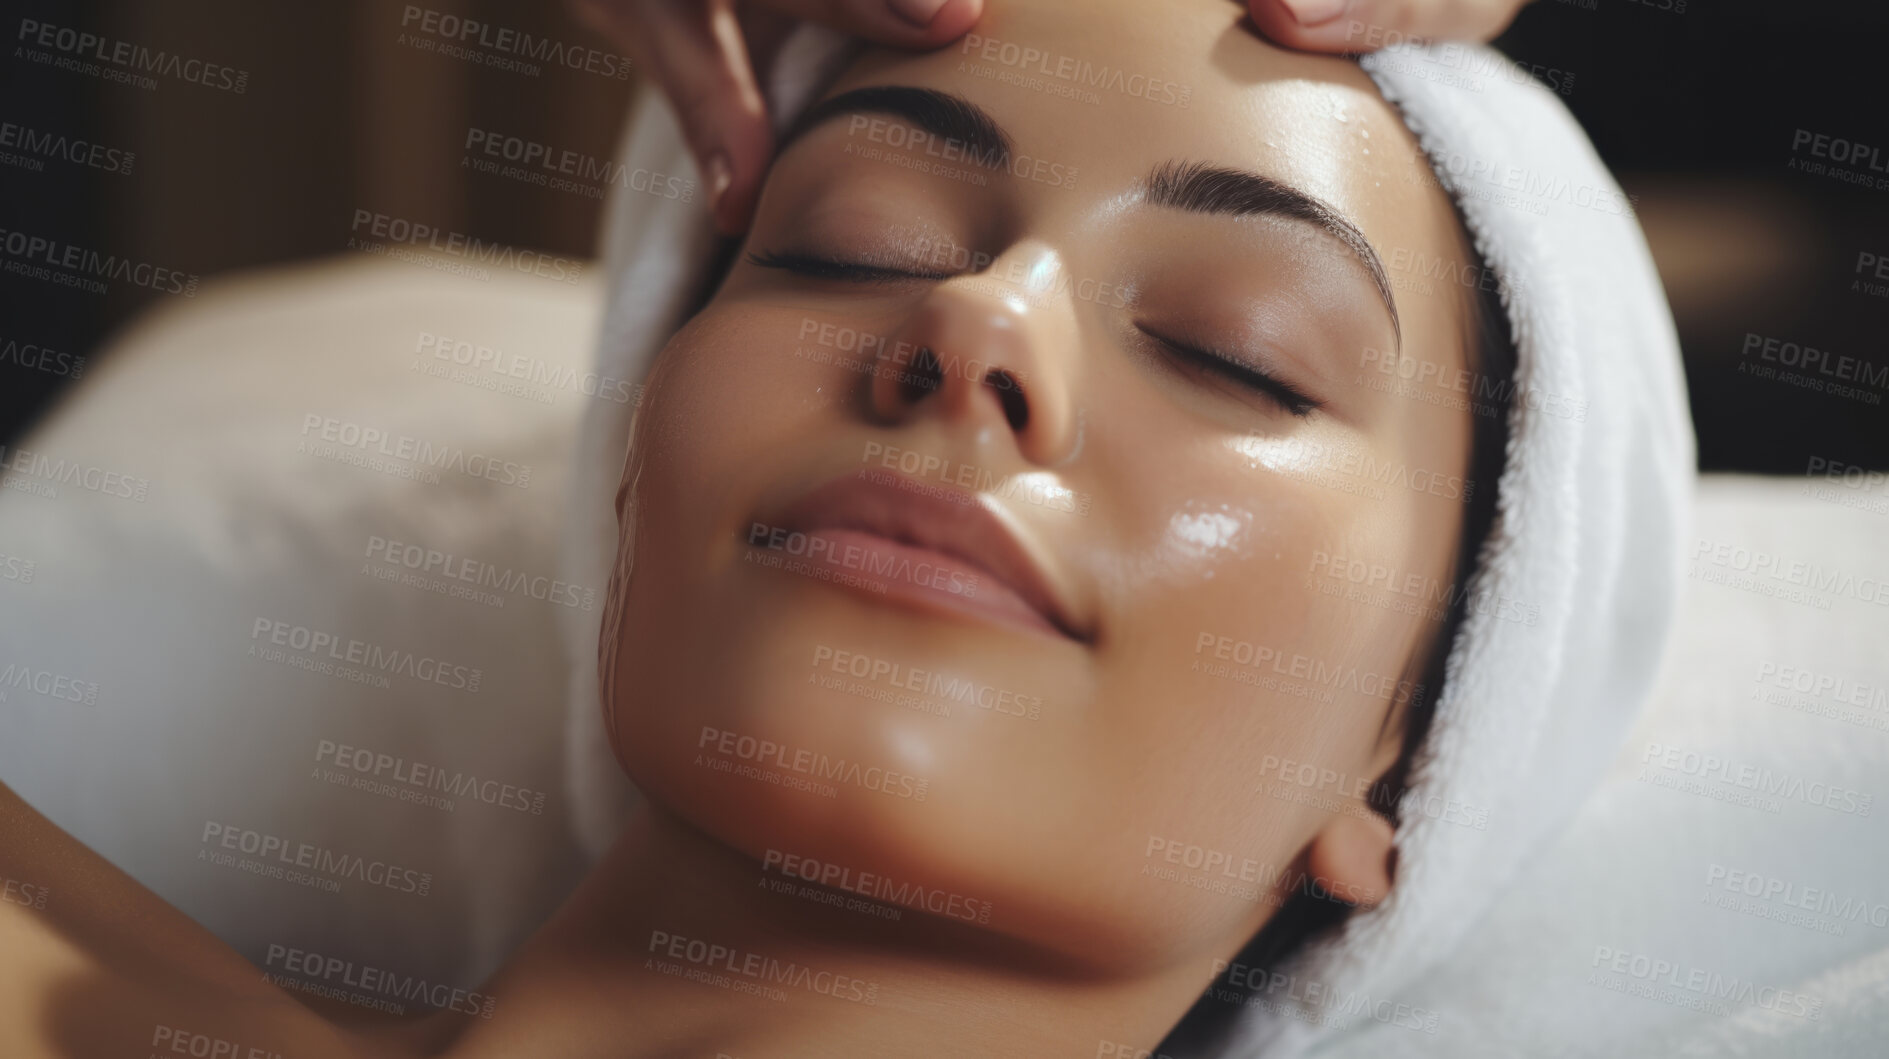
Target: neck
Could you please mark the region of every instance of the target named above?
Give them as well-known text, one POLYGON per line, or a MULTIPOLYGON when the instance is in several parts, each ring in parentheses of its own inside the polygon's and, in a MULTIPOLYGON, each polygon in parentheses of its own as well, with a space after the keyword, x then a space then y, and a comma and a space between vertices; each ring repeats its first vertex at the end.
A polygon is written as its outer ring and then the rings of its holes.
POLYGON ((887 1057, 1008 1054, 1082 1057, 1147 1054, 1206 986, 1201 960, 1137 975, 1096 975, 963 924, 903 908, 895 918, 817 900, 837 894, 774 873, 646 802, 613 848, 554 916, 483 989, 496 999, 491 1019, 440 1014, 452 1059, 539 1054, 584 1057, 868 1055, 887 1057))

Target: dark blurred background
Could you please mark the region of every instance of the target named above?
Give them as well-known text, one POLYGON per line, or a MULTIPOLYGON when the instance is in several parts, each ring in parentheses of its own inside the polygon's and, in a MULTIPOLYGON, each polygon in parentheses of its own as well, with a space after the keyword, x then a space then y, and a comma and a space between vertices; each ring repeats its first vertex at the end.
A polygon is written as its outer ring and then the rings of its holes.
MULTIPOLYGON (((608 158, 637 82, 546 62, 529 71, 427 49, 412 10, 472 19, 574 48, 619 53, 554 0, 327 0, 209 0, 161 4, 114 0, 9 2, 0 91, 0 226, 201 276, 342 252, 358 207, 477 237, 573 256, 591 256, 602 202, 461 169, 468 125, 608 158), (53 68, 18 51, 24 18, 247 71, 243 93, 165 78, 153 90, 53 68), (47 158, 37 171, 4 143, 6 123, 134 155, 128 170, 47 158)), ((1889 386, 1863 386, 1880 404, 1739 373, 1740 348, 1752 334, 1889 366, 1889 280, 1875 278, 1865 254, 1889 260, 1889 7, 1871 3, 1724 3, 1711 0, 1535 0, 1496 45, 1555 84, 1635 203, 1661 271, 1683 344, 1703 469, 1803 474, 1810 459, 1889 467, 1889 386), (1807 134, 1863 145, 1857 158, 1838 164, 1799 142, 1807 134), (1869 185, 1836 179, 1828 167, 1867 172, 1869 185)), ((159 293, 118 282, 102 295, 0 272, 0 343, 30 343, 70 358, 91 353, 159 293)), ((0 445, 17 439, 69 384, 73 372, 0 358, 0 445)))

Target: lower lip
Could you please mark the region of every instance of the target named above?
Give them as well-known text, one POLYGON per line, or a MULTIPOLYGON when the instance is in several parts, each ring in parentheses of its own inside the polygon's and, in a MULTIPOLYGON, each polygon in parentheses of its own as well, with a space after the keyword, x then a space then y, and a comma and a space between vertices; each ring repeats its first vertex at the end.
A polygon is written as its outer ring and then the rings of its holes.
POLYGON ((902 543, 879 535, 851 529, 824 529, 804 532, 807 548, 798 554, 781 550, 786 559, 797 559, 812 569, 798 572, 875 600, 908 606, 924 611, 1019 627, 1062 637, 1061 631, 1019 594, 986 571, 939 551, 902 543))

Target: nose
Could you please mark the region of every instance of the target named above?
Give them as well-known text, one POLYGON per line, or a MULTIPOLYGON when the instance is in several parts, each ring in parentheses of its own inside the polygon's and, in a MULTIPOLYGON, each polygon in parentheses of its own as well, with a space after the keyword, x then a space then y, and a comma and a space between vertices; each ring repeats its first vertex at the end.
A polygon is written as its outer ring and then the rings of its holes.
MULTIPOLYGON (((871 381, 871 408, 877 418, 895 424, 929 413, 962 424, 978 435, 1001 430, 1011 434, 1020 454, 1034 466, 1056 466, 1074 454, 1076 432, 1071 373, 1075 350, 1072 310, 1032 282, 1028 287, 999 281, 1009 263, 1001 256, 985 272, 957 277, 937 284, 911 312, 891 341, 880 348, 871 381)), ((1040 276, 1055 265, 1052 255, 1040 250, 1027 274, 1040 276)))

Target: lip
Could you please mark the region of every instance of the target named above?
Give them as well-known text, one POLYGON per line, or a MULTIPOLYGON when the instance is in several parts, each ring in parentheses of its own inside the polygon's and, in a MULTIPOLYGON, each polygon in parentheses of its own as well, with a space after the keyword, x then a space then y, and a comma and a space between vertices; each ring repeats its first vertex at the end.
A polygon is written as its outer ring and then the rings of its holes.
POLYGON ((822 579, 874 599, 1016 627, 1087 643, 1094 637, 1077 617, 1045 554, 983 502, 978 493, 875 468, 871 473, 850 472, 825 481, 796 500, 774 519, 757 518, 749 530, 749 545, 775 547, 836 575, 822 579))

